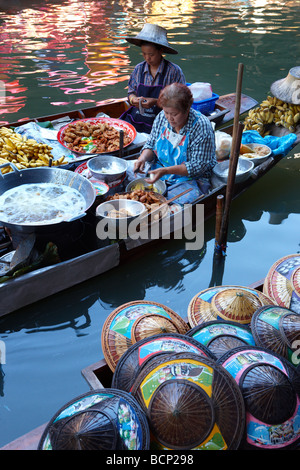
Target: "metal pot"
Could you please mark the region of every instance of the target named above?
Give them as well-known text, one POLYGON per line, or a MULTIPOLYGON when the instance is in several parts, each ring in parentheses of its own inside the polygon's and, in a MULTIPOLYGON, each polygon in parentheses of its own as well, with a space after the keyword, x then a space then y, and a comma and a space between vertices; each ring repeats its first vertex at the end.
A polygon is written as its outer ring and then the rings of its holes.
POLYGON ((49 183, 71 187, 79 192, 83 197, 85 201, 84 213, 77 214, 71 219, 67 221, 58 221, 58 223, 38 225, 25 225, 13 223, 2 222, 0 216, 0 223, 14 232, 31 233, 45 233, 54 232, 63 228, 69 229, 72 222, 76 220, 80 219, 86 215, 86 211, 93 205, 96 197, 96 192, 94 186, 88 179, 77 173, 65 169, 49 167, 42 167, 22 170, 18 170, 16 166, 11 163, 0 165, 0 195, 13 188, 24 184, 41 183, 49 183), (1 169, 2 168, 10 165, 13 171, 2 176, 1 169))

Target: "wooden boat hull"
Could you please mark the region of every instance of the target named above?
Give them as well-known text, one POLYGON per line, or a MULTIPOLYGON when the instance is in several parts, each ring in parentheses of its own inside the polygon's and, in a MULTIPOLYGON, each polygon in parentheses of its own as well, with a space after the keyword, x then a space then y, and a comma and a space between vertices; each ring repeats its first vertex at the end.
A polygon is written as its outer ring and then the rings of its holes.
MULTIPOLYGON (((45 267, 22 275, 6 282, 0 285, 0 294, 1 298, 0 309, 0 317, 41 300, 106 272, 124 263, 133 256, 138 256, 148 250, 154 245, 158 243, 167 243, 168 240, 163 240, 158 238, 154 239, 121 240, 117 243, 97 248, 97 246, 91 247, 92 251, 84 253, 72 259, 67 259, 55 265, 45 267), (68 276, 65 275, 67 270, 68 276)), ((235 198, 242 193, 253 184, 274 166, 280 158, 270 157, 269 161, 263 163, 255 169, 255 173, 247 181, 235 185, 233 196, 235 198)), ((199 204, 204 204, 204 221, 215 215, 217 200, 217 196, 226 194, 226 185, 222 184, 199 200, 199 204)), ((198 204, 194 204, 195 209, 198 204)))

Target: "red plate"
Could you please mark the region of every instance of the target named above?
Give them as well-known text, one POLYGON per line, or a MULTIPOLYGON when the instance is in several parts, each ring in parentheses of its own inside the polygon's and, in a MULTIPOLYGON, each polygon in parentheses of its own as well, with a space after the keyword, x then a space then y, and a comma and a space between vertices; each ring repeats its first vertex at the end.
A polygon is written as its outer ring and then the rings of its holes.
MULTIPOLYGON (((118 130, 122 130, 127 133, 130 139, 130 142, 124 146, 124 148, 131 144, 135 138, 137 133, 135 128, 130 124, 125 121, 118 119, 102 117, 98 118, 77 119, 76 122, 90 122, 96 124, 106 123, 111 126, 112 126, 118 130)), ((57 138, 61 145, 62 145, 69 150, 73 151, 73 150, 68 147, 64 141, 64 135, 66 130, 69 126, 69 124, 60 129, 57 135, 57 138)), ((92 154, 84 151, 83 152, 74 151, 73 153, 84 154, 92 154)), ((111 153, 113 152, 98 152, 93 155, 104 153, 111 153)))

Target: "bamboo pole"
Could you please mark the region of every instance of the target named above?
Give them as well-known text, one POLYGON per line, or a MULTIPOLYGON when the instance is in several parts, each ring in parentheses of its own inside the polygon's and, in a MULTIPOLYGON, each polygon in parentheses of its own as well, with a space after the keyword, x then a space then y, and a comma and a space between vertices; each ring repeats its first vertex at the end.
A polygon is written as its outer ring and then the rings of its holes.
POLYGON ((241 98, 241 94, 243 70, 243 64, 240 63, 238 69, 236 92, 236 98, 234 119, 231 152, 229 162, 229 167, 226 191, 224 211, 222 221, 220 233, 218 250, 223 256, 226 252, 226 248, 228 227, 230 207, 233 196, 236 172, 240 150, 241 141, 243 126, 239 121, 241 98))

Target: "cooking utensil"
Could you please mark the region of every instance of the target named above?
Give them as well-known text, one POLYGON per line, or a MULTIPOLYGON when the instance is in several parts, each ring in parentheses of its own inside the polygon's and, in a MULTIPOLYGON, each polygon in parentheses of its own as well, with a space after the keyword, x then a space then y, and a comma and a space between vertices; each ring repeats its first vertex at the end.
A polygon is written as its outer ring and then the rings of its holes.
POLYGON ((74 220, 85 216, 87 210, 91 207, 95 200, 96 196, 96 192, 92 183, 86 178, 77 173, 64 169, 52 167, 43 167, 21 170, 19 170, 13 163, 9 162, 0 166, 0 169, 4 167, 10 166, 13 171, 2 175, 0 170, 0 195, 13 188, 21 185, 30 184, 50 183, 70 187, 78 191, 83 197, 85 201, 84 211, 74 215, 69 221, 58 221, 58 223, 38 225, 24 225, 17 223, 0 222, 6 227, 10 228, 15 231, 27 233, 47 231, 63 226, 74 220))
POLYGON ((101 155, 91 159, 87 161, 87 166, 92 175, 97 179, 106 183, 111 183, 115 181, 119 180, 125 175, 128 165, 127 161, 120 158, 109 155, 101 155))

